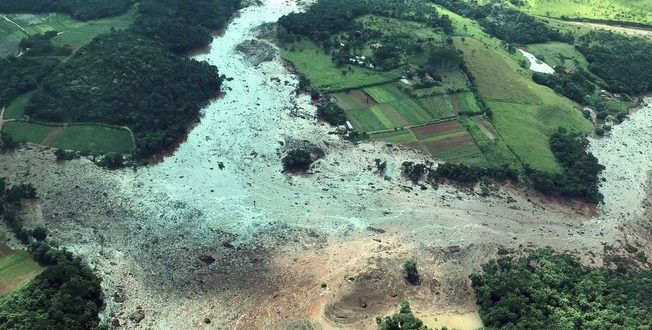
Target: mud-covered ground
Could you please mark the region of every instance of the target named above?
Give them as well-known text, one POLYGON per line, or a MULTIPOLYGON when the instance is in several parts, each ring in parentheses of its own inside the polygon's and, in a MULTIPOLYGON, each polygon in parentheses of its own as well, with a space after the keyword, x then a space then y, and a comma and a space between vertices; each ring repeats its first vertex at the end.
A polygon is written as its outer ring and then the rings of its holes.
POLYGON ((7 176, 13 182, 30 182, 37 187, 41 199, 27 207, 28 225, 43 223, 51 230, 53 239, 86 258, 103 278, 108 305, 102 316, 109 320, 117 316, 123 328, 180 329, 373 328, 374 317, 392 312, 400 300, 409 297, 415 310, 424 316, 476 310, 467 276, 503 248, 518 253, 526 248, 547 245, 579 254, 589 263, 599 264, 603 245, 619 245, 625 240, 638 241, 649 254, 649 236, 638 228, 647 223, 645 209, 647 174, 650 170, 652 107, 641 110, 613 131, 610 137, 592 141, 592 151, 608 166, 602 190, 606 198, 598 217, 581 205, 561 204, 520 188, 482 184, 473 188, 459 189, 448 186, 420 188, 401 179, 398 171, 403 160, 423 161, 426 156, 404 148, 377 143, 351 144, 330 133, 333 129, 313 119, 314 110, 306 96, 295 97, 298 82, 277 59, 260 63, 244 57, 235 49, 242 42, 256 38, 255 28, 299 8, 294 1, 270 0, 241 11, 222 36, 216 38, 209 52, 196 58, 216 64, 229 79, 224 96, 205 109, 204 117, 176 152, 158 164, 136 170, 104 171, 85 158, 57 164, 52 150, 31 146, 0 157, 0 177, 7 176), (285 150, 305 140, 326 151, 308 176, 288 176, 281 172, 280 158, 285 150), (417 287, 402 279, 401 265, 407 258, 417 259, 423 280, 417 287), (374 159, 386 160, 394 166, 393 180, 388 181, 374 172, 374 159), (138 325, 127 318, 140 306, 147 316, 138 325))

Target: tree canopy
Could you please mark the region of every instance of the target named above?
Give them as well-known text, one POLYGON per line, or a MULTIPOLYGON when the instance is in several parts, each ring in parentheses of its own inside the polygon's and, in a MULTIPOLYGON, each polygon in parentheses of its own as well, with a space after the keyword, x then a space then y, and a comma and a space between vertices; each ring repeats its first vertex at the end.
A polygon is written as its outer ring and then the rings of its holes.
POLYGON ((59 12, 65 12, 80 20, 88 20, 107 17, 117 16, 123 13, 134 4, 134 0, 35 0, 4 0, 0 2, 0 11, 5 13, 14 12, 36 13, 59 12))
POLYGON ((97 38, 74 54, 69 60, 56 67, 42 82, 42 87, 33 96, 26 112, 35 119, 54 122, 96 122, 130 127, 134 132, 139 155, 146 156, 163 148, 169 147, 178 136, 183 134, 194 121, 198 120, 200 110, 210 98, 215 97, 219 91, 221 83, 216 66, 177 56, 169 52, 157 43, 139 35, 129 32, 114 32, 97 38))
POLYGON ((652 271, 640 271, 628 269, 613 270, 606 268, 593 269, 582 266, 576 258, 569 255, 555 253, 549 249, 540 249, 526 257, 518 259, 504 257, 483 265, 483 273, 471 276, 472 284, 476 291, 480 314, 486 329, 525 329, 540 330, 589 329, 647 329, 652 327, 652 271))

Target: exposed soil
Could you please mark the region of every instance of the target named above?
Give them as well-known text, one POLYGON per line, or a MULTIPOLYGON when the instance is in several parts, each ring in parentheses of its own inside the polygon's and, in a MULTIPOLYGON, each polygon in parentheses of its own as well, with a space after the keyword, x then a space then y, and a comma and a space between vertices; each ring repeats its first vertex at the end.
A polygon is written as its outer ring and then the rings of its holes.
POLYGON ((433 124, 421 127, 411 129, 414 133, 417 138, 420 139, 444 132, 461 128, 463 127, 455 120, 449 121, 443 123, 433 124))
POLYGON ((41 143, 42 144, 47 146, 51 146, 59 136, 63 130, 65 128, 61 127, 55 127, 50 130, 47 135, 41 143))
POLYGON ((468 135, 463 135, 442 139, 436 141, 432 141, 423 143, 427 150, 431 153, 441 152, 462 146, 473 144, 474 142, 471 136, 467 134, 468 135))
POLYGON ((373 98, 368 95, 362 90, 357 89, 359 90, 352 90, 348 92, 351 96, 355 99, 359 106, 364 108, 373 106, 378 104, 373 98))

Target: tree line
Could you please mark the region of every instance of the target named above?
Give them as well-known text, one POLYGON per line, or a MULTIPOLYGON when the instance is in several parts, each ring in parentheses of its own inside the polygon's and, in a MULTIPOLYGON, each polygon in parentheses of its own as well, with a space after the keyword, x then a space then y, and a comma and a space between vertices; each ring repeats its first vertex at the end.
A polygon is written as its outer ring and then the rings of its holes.
POLYGON ((632 94, 642 94, 652 90, 652 67, 650 58, 652 53, 652 43, 636 37, 627 36, 601 31, 592 31, 579 38, 579 44, 577 48, 586 58, 589 63, 589 70, 604 80, 609 90, 613 92, 632 94))
POLYGON ((460 15, 477 20, 482 27, 490 34, 509 43, 523 44, 536 43, 542 43, 550 41, 557 41, 568 42, 574 39, 573 34, 563 34, 558 30, 552 29, 541 21, 521 11, 490 2, 481 6, 476 0, 465 1, 457 0, 429 0, 448 9, 460 15))
POLYGON ((142 34, 162 43, 174 52, 182 53, 206 46, 212 41, 212 31, 224 28, 235 11, 241 7, 241 0, 142 0, 139 5, 139 15, 136 20, 133 28, 137 33, 142 34))
POLYGON ((88 20, 114 16, 117 16, 123 13, 134 4, 134 0, 113 0, 109 1, 105 0, 4 0, 0 2, 0 12, 7 13, 36 13, 65 12, 78 19, 83 20, 88 20))

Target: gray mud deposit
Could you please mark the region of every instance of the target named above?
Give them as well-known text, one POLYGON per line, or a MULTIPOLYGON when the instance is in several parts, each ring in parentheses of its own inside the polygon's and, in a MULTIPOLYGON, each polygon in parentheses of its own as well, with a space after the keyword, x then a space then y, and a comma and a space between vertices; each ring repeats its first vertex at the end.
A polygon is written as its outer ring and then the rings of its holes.
MULTIPOLYGON (((464 192, 448 186, 422 190, 401 179, 396 165, 390 182, 373 172, 374 158, 398 164, 406 160, 421 161, 428 156, 404 148, 377 143, 351 144, 330 133, 331 128, 315 120, 308 96, 296 96, 297 81, 276 57, 255 66, 235 48, 248 40, 256 40, 256 28, 298 8, 293 1, 267 0, 260 6, 244 8, 221 37, 214 39, 210 53, 196 57, 218 66, 220 73, 233 78, 225 83, 225 95, 206 108, 202 119, 175 153, 158 164, 136 170, 104 171, 85 159, 57 164, 51 150, 31 146, 8 155, 0 155, 0 176, 7 176, 14 182, 32 182, 40 192, 40 202, 30 208, 28 224, 46 223, 54 239, 86 258, 101 275, 108 303, 104 318, 118 317, 126 328, 174 329, 203 328, 271 329, 295 326, 373 328, 373 315, 395 309, 389 303, 405 297, 415 298, 415 307, 423 312, 468 311, 474 308, 472 297, 464 288, 467 274, 494 255, 498 245, 514 249, 549 245, 564 251, 602 251, 602 244, 612 244, 623 235, 617 227, 628 225, 623 208, 636 207, 633 216, 643 216, 642 205, 646 188, 636 172, 621 170, 646 159, 635 171, 650 171, 649 158, 627 158, 627 163, 610 160, 602 189, 607 197, 603 216, 590 219, 563 205, 551 205, 530 192, 503 186, 464 192), (282 173, 280 159, 288 144, 305 140, 326 152, 307 176, 288 176, 282 173), (424 266, 425 284, 417 288, 406 287, 395 269, 386 271, 376 283, 378 265, 395 268, 410 256, 424 266), (626 181, 633 185, 629 201, 608 193, 626 181), (127 318, 141 306, 145 316, 138 325, 127 318), (352 313, 361 308, 370 310, 363 319, 352 313), (117 291, 123 292, 124 301, 109 298, 117 291), (396 289, 371 294, 380 285, 396 289), (348 316, 344 321, 335 316, 335 310, 348 316), (367 307, 360 307, 360 297, 364 297, 367 307)), ((627 157, 629 151, 618 145, 635 138, 627 147, 646 148, 649 157, 652 140, 649 131, 651 111, 646 108, 613 130, 612 137, 592 142, 597 157, 627 157)))

